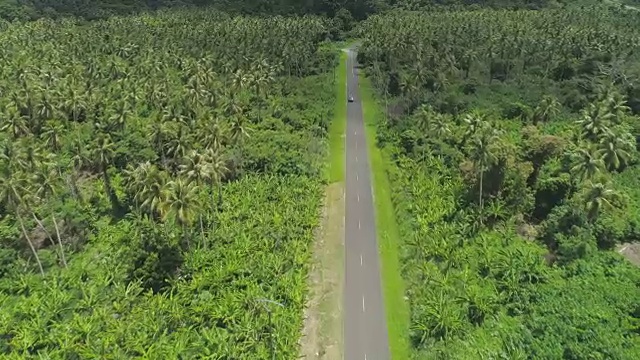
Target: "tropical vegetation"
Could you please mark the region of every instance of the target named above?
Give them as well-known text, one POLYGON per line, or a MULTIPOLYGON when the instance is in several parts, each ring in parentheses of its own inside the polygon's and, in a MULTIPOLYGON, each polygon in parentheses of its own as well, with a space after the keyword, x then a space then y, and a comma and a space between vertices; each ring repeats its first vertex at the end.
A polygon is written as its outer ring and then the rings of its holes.
POLYGON ((402 269, 410 311, 410 339, 412 359, 637 359, 640 355, 639 270, 616 251, 619 245, 640 240, 639 206, 640 168, 637 157, 640 146, 640 15, 635 12, 599 7, 580 10, 507 11, 491 10, 433 12, 398 12, 370 17, 358 28, 362 41, 358 57, 377 90, 382 110, 378 123, 378 143, 386 156, 396 214, 402 232, 402 269))
POLYGON ((116 358, 228 358, 241 359, 296 358, 305 302, 309 252, 323 191, 327 130, 334 106, 334 70, 338 60, 337 52, 324 44, 331 24, 321 17, 271 18, 236 17, 214 11, 175 11, 129 17, 116 17, 89 23, 71 19, 2 24, 0 35, 0 247, 0 355, 8 359, 40 358, 61 359, 116 358))
POLYGON ((410 329, 405 335, 413 359, 640 359, 640 270, 618 252, 640 241, 640 14, 611 1, 609 6, 586 6, 597 1, 269 0, 120 0, 100 1, 0 0, 0 355, 8 359, 152 358, 157 359, 293 359, 298 357, 310 261, 327 174, 333 179, 340 170, 327 171, 328 124, 335 116, 339 52, 334 41, 350 36, 360 38, 359 60, 378 97, 376 165, 384 162, 401 240, 398 251, 410 312, 410 329))

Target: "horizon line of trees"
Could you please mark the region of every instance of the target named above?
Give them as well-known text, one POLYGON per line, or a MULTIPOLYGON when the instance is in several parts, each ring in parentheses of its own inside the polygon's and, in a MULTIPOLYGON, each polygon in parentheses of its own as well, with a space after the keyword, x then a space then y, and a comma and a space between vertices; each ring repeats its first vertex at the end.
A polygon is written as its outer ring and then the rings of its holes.
POLYGON ((239 1, 223 0, 104 0, 100 1, 84 0, 0 0, 0 19, 26 21, 44 18, 77 17, 89 20, 101 19, 116 15, 125 15, 164 9, 192 7, 211 7, 227 12, 254 15, 303 15, 307 14, 327 16, 341 20, 362 20, 373 14, 395 9, 406 10, 434 10, 444 8, 482 8, 541 9, 549 7, 557 7, 598 3, 593 0, 518 0, 514 1, 504 0, 302 0, 243 0, 239 1))

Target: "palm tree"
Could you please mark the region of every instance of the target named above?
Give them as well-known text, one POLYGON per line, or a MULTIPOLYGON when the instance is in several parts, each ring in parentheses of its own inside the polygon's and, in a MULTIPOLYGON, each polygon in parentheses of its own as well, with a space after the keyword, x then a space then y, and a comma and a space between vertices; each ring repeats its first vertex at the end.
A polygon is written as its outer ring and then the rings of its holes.
POLYGON ((55 153, 59 152, 61 148, 61 141, 60 136, 64 131, 64 127, 59 121, 47 120, 44 126, 42 135, 45 142, 50 148, 55 153))
POLYGON ((597 156, 603 160, 609 170, 617 170, 622 166, 626 166, 631 157, 631 153, 634 149, 635 145, 628 139, 621 138, 611 131, 607 131, 600 139, 600 146, 596 153, 597 156))
POLYGON ((587 108, 582 111, 582 118, 576 122, 581 128, 586 137, 592 140, 596 140, 601 134, 607 131, 609 125, 613 115, 602 106, 598 104, 591 103, 587 108))
POLYGON ((232 88, 237 92, 245 88, 250 80, 250 79, 245 72, 241 69, 237 69, 233 75, 232 76, 232 88))
POLYGON ((238 144, 242 144, 244 138, 250 138, 249 131, 250 130, 246 125, 246 119, 242 116, 231 116, 231 123, 230 134, 231 140, 238 144))
POLYGON ((209 178, 211 190, 211 195, 213 200, 214 186, 218 186, 218 202, 217 206, 220 207, 222 204, 222 188, 221 184, 224 177, 229 170, 226 164, 226 160, 222 153, 221 149, 208 148, 205 153, 208 161, 210 174, 209 173, 209 178))
POLYGON ((9 108, 9 112, 7 118, 3 119, 3 123, 0 127, 0 131, 9 132, 14 139, 24 136, 30 133, 27 120, 26 118, 22 116, 14 109, 9 108))
POLYGON ((135 208, 140 209, 141 205, 141 195, 145 189, 146 182, 151 172, 155 166, 148 161, 140 164, 129 164, 124 171, 124 184, 129 195, 134 200, 135 208))
POLYGON ((71 173, 69 177, 71 192, 75 198, 81 202, 83 201, 82 195, 78 187, 78 183, 79 173, 82 168, 86 164, 90 162, 89 155, 90 155, 86 149, 81 139, 75 138, 73 141, 70 151, 71 159, 71 173))
POLYGON ((40 100, 35 106, 35 110, 36 114, 40 119, 45 120, 49 120, 53 117, 56 112, 49 98, 44 94, 40 95, 40 100))
POLYGON ((96 144, 92 151, 92 158, 94 166, 98 168, 102 175, 106 194, 110 200, 114 211, 119 211, 121 207, 119 200, 112 186, 110 177, 108 173, 108 170, 115 156, 115 145, 108 134, 99 133, 97 137, 96 144))
POLYGON ((540 122, 547 122, 554 116, 559 112, 560 104, 556 98, 552 96, 544 95, 540 103, 535 109, 533 115, 533 124, 536 125, 540 122))
POLYGON ((196 212, 201 209, 197 200, 197 187, 191 182, 179 178, 169 183, 168 196, 162 206, 163 211, 163 219, 171 218, 181 227, 183 234, 183 238, 189 247, 189 237, 187 233, 187 229, 193 222, 196 212))
POLYGON ((167 165, 165 146, 165 142, 169 137, 172 132, 172 122, 168 121, 165 116, 158 116, 151 124, 150 135, 151 141, 154 147, 156 152, 159 153, 161 160, 162 164, 166 169, 167 165))
POLYGON ((484 131, 481 133, 473 137, 471 144, 470 154, 479 175, 479 198, 478 203, 480 207, 480 219, 481 225, 483 218, 483 187, 484 173, 488 170, 489 166, 493 165, 497 160, 494 150, 494 146, 498 140, 497 136, 493 133, 488 131, 484 131))
POLYGON ((126 100, 122 99, 117 102, 115 109, 112 110, 112 114, 109 119, 110 123, 115 124, 115 126, 118 131, 124 131, 127 121, 132 112, 126 100))
POLYGON ((181 124, 176 124, 177 131, 173 137, 169 141, 166 145, 167 149, 167 154, 173 158, 172 167, 175 171, 175 166, 177 162, 184 158, 187 153, 189 149, 189 145, 191 142, 188 130, 185 125, 181 124))
POLYGON ((209 171, 208 177, 210 184, 211 201, 215 209, 213 216, 215 217, 212 222, 215 230, 215 225, 217 220, 216 216, 222 205, 222 180, 228 171, 225 159, 221 152, 221 149, 208 148, 205 153, 208 162, 208 166, 207 170, 209 171), (216 185, 218 188, 218 201, 215 205, 214 197, 216 185))
POLYGON ((86 97, 82 95, 77 88, 72 87, 69 88, 69 92, 63 105, 68 116, 70 116, 73 121, 77 122, 80 114, 87 109, 87 104, 86 97))
POLYGON ((459 331, 463 326, 462 315, 459 306, 450 300, 445 290, 431 291, 431 296, 427 297, 430 299, 421 309, 424 313, 424 317, 427 321, 427 324, 423 324, 428 335, 442 340, 446 340, 459 331))
MULTIPOLYGON (((50 167, 49 163, 40 163, 40 165, 33 176, 33 182, 36 187, 35 190, 35 194, 39 199, 43 200, 56 194, 56 184, 58 180, 57 171, 50 167)), ((64 266, 66 269, 67 264, 59 230, 55 215, 55 211, 51 211, 51 215, 53 224, 55 229, 59 247, 61 259, 64 266)))
POLYGON ((224 115, 230 117, 237 116, 241 116, 244 112, 244 106, 240 99, 235 95, 225 100, 222 106, 222 111, 224 115))
POLYGON ((14 214, 19 222, 22 233, 26 240, 35 258, 42 276, 44 276, 44 271, 37 252, 33 243, 28 234, 24 225, 24 221, 21 214, 24 209, 23 204, 23 194, 27 193, 26 186, 26 178, 15 172, 10 168, 4 166, 2 176, 0 176, 0 200, 4 206, 14 214))
POLYGON ((24 157, 19 158, 19 164, 22 170, 31 172, 35 171, 35 168, 38 163, 46 157, 42 150, 42 148, 33 135, 21 138, 19 143, 20 145, 19 149, 21 150, 24 157))
POLYGON ((625 96, 614 90, 615 91, 608 92, 607 96, 603 100, 604 106, 608 112, 612 114, 612 119, 616 124, 620 123, 622 118, 629 113, 631 109, 627 104, 627 100, 625 96))
POLYGON ((614 207, 613 202, 619 199, 619 194, 614 190, 610 188, 610 183, 594 182, 588 181, 587 188, 584 198, 584 208, 587 213, 587 217, 591 222, 595 221, 603 209, 610 209, 614 207))
MULTIPOLYGON (((210 179, 211 173, 207 157, 201 154, 197 150, 193 150, 184 158, 184 163, 179 166, 180 175, 186 178, 188 182, 195 182, 196 186, 199 188, 202 183, 210 179)), ((206 246, 203 223, 202 210, 199 214, 199 221, 203 245, 206 246)))
POLYGON ((472 112, 464 116, 462 120, 463 126, 465 127, 465 131, 460 146, 465 146, 466 142, 470 137, 475 135, 478 131, 484 127, 486 123, 486 115, 481 113, 479 110, 473 110, 472 112))
POLYGON ((602 171, 604 170, 604 163, 601 157, 600 157, 590 148, 585 149, 579 147, 573 155, 573 163, 570 172, 576 180, 582 181, 591 179, 602 171))
POLYGON ((432 108, 428 105, 422 105, 418 110, 417 124, 418 128, 421 132, 421 136, 424 136, 428 131, 430 129, 432 120, 435 118, 435 113, 432 108))
POLYGON ((140 208, 148 213, 151 217, 158 217, 162 218, 164 215, 163 210, 163 206, 167 199, 169 190, 167 180, 167 176, 166 172, 161 171, 154 165, 147 162, 141 165, 140 173, 141 181, 141 185, 140 189, 136 194, 136 201, 140 204, 140 208))
POLYGON ((448 120, 446 116, 439 113, 434 119, 432 126, 432 131, 435 136, 439 139, 443 140, 447 138, 451 133, 451 129, 450 129, 448 120))
POLYGON ((460 70, 464 71, 464 79, 468 78, 470 70, 473 64, 477 59, 477 54, 472 50, 467 50, 460 59, 459 64, 459 66, 460 70))
POLYGON ((205 149, 206 148, 221 149, 225 141, 225 135, 219 119, 208 114, 205 117, 201 118, 198 131, 199 137, 199 141, 205 149))
POLYGON ((248 76, 247 83, 249 86, 253 86, 255 94, 259 101, 258 106, 258 121, 262 120, 261 119, 262 102, 263 100, 261 96, 264 91, 266 98, 265 88, 269 86, 274 80, 274 74, 269 65, 266 61, 266 59, 261 59, 253 64, 251 72, 248 76))

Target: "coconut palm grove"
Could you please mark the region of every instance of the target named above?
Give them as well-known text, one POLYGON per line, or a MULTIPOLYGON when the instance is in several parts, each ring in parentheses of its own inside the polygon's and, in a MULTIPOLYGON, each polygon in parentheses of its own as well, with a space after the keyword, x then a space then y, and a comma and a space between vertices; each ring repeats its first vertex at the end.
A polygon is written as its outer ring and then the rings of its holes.
MULTIPOLYGON (((371 165, 385 180, 374 182, 382 275, 392 359, 546 359, 587 360, 640 359, 640 12, 636 1, 475 0, 309 0, 148 0, 0 0, 0 359, 299 359, 309 338, 304 330, 313 292, 314 251, 322 230, 326 187, 342 180, 331 175, 331 159, 344 156, 340 123, 346 122, 345 58, 341 49, 357 43, 363 112, 377 157, 371 165)), ((321 352, 312 358, 334 360, 321 352)))

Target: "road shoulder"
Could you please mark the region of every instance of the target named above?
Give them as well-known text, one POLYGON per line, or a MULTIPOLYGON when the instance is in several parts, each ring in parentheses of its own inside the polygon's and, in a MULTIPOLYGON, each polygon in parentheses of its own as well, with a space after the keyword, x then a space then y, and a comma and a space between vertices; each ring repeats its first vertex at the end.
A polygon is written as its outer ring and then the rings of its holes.
POLYGON ((381 149, 377 148, 376 135, 378 119, 382 116, 382 110, 376 101, 369 79, 361 75, 359 81, 366 135, 372 175, 373 198, 375 212, 377 237, 384 305, 388 330, 390 359, 404 360, 409 358, 409 343, 410 319, 409 306, 405 298, 405 288, 401 273, 400 255, 401 241, 392 200, 391 189, 387 173, 389 164, 381 149))
POLYGON ((318 237, 313 249, 313 262, 309 279, 309 301, 306 312, 305 321, 305 333, 303 338, 302 353, 304 359, 331 360, 342 359, 343 345, 343 329, 342 325, 343 313, 344 265, 344 187, 342 182, 328 185, 323 212, 323 218, 318 237))
POLYGON ((345 210, 344 188, 345 164, 345 142, 347 109, 346 98, 346 76, 347 54, 341 51, 340 64, 336 70, 336 106, 334 112, 334 118, 329 129, 329 153, 326 177, 328 181, 322 213, 322 221, 312 248, 313 253, 309 279, 309 289, 301 346, 301 355, 303 359, 326 360, 339 360, 343 358, 343 304, 345 271, 344 262, 345 210))

